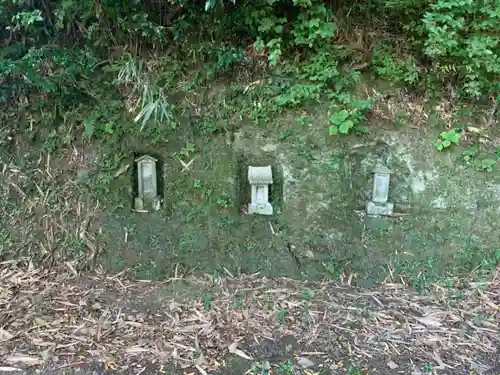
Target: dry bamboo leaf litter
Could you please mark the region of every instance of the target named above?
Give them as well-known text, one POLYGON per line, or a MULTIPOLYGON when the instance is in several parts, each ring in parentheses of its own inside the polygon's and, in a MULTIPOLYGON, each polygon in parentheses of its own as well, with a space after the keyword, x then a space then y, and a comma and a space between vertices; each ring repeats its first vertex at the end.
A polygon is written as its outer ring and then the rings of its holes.
POLYGON ((182 367, 195 366, 208 371, 229 352, 244 358, 254 359, 253 350, 267 340, 293 336, 304 349, 314 353, 319 349, 330 354, 344 351, 361 358, 399 355, 432 361, 441 368, 452 368, 465 364, 479 353, 491 356, 500 346, 500 271, 486 284, 473 284, 460 291, 461 299, 447 298, 446 291, 441 290, 435 295, 424 296, 409 291, 397 284, 383 285, 375 291, 357 291, 351 287, 340 287, 327 282, 314 284, 283 278, 273 279, 252 275, 220 279, 215 286, 207 278, 193 278, 164 282, 134 282, 121 276, 107 277, 98 275, 86 276, 75 275, 74 268, 65 264, 59 268, 45 269, 22 267, 16 262, 1 262, 0 267, 0 360, 5 369, 20 363, 30 367, 48 361, 77 362, 91 357, 118 363, 141 359, 175 362, 182 367), (193 290, 210 290, 211 299, 209 308, 201 298, 174 298, 167 286, 177 283, 193 290), (235 294, 244 295, 243 306, 235 307, 235 294), (303 299, 302 290, 314 290, 314 297, 303 299))

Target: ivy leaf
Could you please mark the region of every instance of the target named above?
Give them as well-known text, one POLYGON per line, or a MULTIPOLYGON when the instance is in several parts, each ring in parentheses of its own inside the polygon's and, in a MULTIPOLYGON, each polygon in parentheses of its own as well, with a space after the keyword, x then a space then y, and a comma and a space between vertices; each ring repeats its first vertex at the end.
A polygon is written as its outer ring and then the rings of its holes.
POLYGON ((330 116, 330 120, 333 124, 337 125, 341 125, 349 116, 349 112, 348 111, 344 109, 344 110, 335 113, 330 116))
POLYGON ((265 48, 265 44, 263 40, 259 37, 258 37, 254 43, 254 47, 256 52, 262 52, 265 48))
POLYGON ((105 124, 103 129, 104 133, 109 134, 113 134, 114 132, 113 128, 113 124, 109 123, 107 123, 105 124))
POLYGON ((271 50, 271 51, 268 57, 268 59, 270 66, 274 67, 277 66, 281 54, 281 50, 278 48, 271 50))
MULTIPOLYGON (((461 136, 459 132, 455 130, 450 131, 442 132, 440 135, 443 140, 446 140, 450 142, 450 144, 453 143, 457 145, 459 144, 460 138, 461 136)), ((445 147, 448 147, 450 145, 445 145, 445 147)))
POLYGON ((456 132, 453 132, 450 136, 449 140, 453 143, 455 143, 457 145, 459 144, 460 138, 460 133, 456 132))
POLYGON ((337 126, 335 125, 331 125, 329 128, 329 134, 330 136, 335 135, 337 135, 339 130, 337 126))
POLYGON ((340 133, 344 134, 348 134, 350 130, 350 129, 354 127, 354 123, 350 120, 345 120, 339 127, 339 129, 340 133))

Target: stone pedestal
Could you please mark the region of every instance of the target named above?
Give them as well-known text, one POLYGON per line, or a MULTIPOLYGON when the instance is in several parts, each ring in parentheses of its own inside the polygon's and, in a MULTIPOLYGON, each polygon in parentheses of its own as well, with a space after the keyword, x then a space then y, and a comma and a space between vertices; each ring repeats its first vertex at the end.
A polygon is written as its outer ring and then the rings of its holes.
POLYGON ((158 196, 151 199, 145 199, 136 197, 134 201, 134 209, 137 211, 152 212, 157 211, 160 209, 161 203, 161 197, 158 196))
POLYGON ((144 209, 144 203, 142 198, 136 197, 134 201, 134 209, 137 211, 143 211, 144 209))
POLYGON ((269 215, 273 215, 273 209, 272 205, 268 202, 264 203, 250 203, 248 206, 248 213, 251 214, 269 215))
POLYGON ((367 215, 372 216, 392 216, 394 207, 394 203, 378 203, 370 201, 371 202, 367 202, 366 211, 367 215))

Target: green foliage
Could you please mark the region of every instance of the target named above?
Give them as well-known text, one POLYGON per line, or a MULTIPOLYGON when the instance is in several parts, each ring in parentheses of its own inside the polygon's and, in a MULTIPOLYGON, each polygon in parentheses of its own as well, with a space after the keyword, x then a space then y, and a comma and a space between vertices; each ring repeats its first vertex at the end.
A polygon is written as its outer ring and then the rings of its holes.
POLYGON ((473 144, 473 145, 467 148, 463 151, 461 156, 466 165, 470 166, 474 168, 479 171, 488 172, 492 172, 496 167, 497 163, 500 159, 500 157, 497 153, 493 154, 489 153, 479 152, 477 144, 473 144))
POLYGON ((188 157, 192 154, 196 152, 196 148, 194 143, 187 141, 184 146, 179 153, 179 154, 183 156, 188 157))
POLYGON ((218 70, 225 71, 229 70, 235 63, 243 61, 244 57, 244 52, 242 48, 238 48, 230 46, 224 46, 216 51, 217 57, 217 66, 218 70))
POLYGON ((497 161, 497 160, 489 158, 485 158, 480 161, 480 169, 483 171, 491 172, 496 165, 497 161))
POLYGON ((291 33, 293 37, 293 43, 297 46, 306 46, 310 48, 319 49, 323 48, 325 41, 328 41, 335 36, 336 27, 333 21, 333 13, 330 8, 326 8, 324 4, 314 4, 310 1, 295 1, 302 8, 297 18, 293 23, 291 33))
POLYGON ((228 208, 230 203, 230 200, 227 198, 220 198, 216 200, 216 203, 219 207, 224 208, 228 208))
POLYGON ((431 363, 427 362, 423 364, 422 369, 425 371, 432 372, 434 369, 434 365, 431 363))
POLYGON ((438 151, 442 151, 445 149, 450 148, 453 144, 458 145, 459 145, 461 136, 461 133, 459 129, 452 129, 452 130, 441 132, 435 145, 435 146, 438 151))
POLYGON ((348 366, 346 371, 346 375, 363 375, 367 374, 366 369, 362 368, 359 364, 351 362, 348 366))
POLYGON ((247 24, 256 31, 258 35, 254 43, 254 47, 257 52, 265 52, 267 56, 269 64, 273 67, 277 66, 281 59, 283 54, 293 52, 297 49, 304 49, 314 51, 318 51, 324 48, 334 36, 336 31, 336 26, 333 21, 333 12, 323 4, 317 1, 311 1, 294 1, 294 6, 297 8, 294 17, 287 17, 282 14, 277 14, 270 1, 267 6, 260 7, 249 14, 246 18, 247 24))
POLYGON ((204 306, 204 309, 205 311, 209 311, 211 307, 213 298, 214 297, 210 294, 205 294, 204 296, 203 294, 202 302, 204 306))
POLYGON ((347 95, 337 96, 337 98, 341 104, 334 106, 334 111, 330 117, 329 135, 333 135, 342 134, 346 135, 355 131, 363 132, 367 130, 360 127, 367 121, 366 113, 371 109, 374 103, 374 100, 366 100, 354 99, 347 95))
POLYGON ((500 74, 500 2, 488 2, 484 3, 471 0, 441 0, 431 5, 430 10, 424 15, 423 20, 424 29, 427 35, 424 51, 429 57, 439 62, 435 67, 439 75, 446 76, 453 72, 463 88, 464 93, 473 97, 479 97, 492 92, 497 92, 500 87, 498 79, 494 79, 500 74))
POLYGON ((393 55, 387 50, 383 48, 378 48, 374 50, 372 57, 372 64, 375 73, 381 77, 391 82, 413 85, 419 80, 419 72, 417 67, 417 63, 414 57, 410 55, 402 58, 393 55))
POLYGON ((144 71, 145 65, 143 61, 136 62, 129 54, 119 66, 119 72, 115 81, 116 85, 123 85, 128 87, 128 98, 131 103, 132 111, 137 113, 134 122, 141 122, 141 132, 150 120, 154 120, 158 122, 165 122, 171 125, 172 129, 176 127, 176 123, 174 117, 174 108, 169 102, 165 91, 169 86, 170 81, 168 79, 163 82, 158 82, 158 78, 167 78, 165 77, 156 77, 156 80, 151 79, 151 75, 144 71))
POLYGON ((315 293, 313 292, 315 291, 304 289, 300 291, 300 293, 301 297, 308 301, 311 301, 314 297, 315 293))
POLYGON ((462 152, 462 157, 466 164, 471 164, 474 160, 478 154, 478 150, 476 145, 473 145, 469 147, 462 152))
MULTIPOLYGON (((360 72, 353 67, 353 46, 342 43, 344 36, 354 30, 346 30, 345 20, 336 19, 333 12, 351 5, 339 2, 335 9, 318 0, 296 0, 289 4, 282 0, 229 2, 209 0, 201 4, 175 1, 160 5, 144 0, 123 3, 112 0, 96 3, 90 0, 53 0, 50 5, 13 0, 5 0, 0 3, 0 12, 2 51, 0 55, 0 99, 13 114, 21 111, 32 120, 46 124, 59 123, 61 118, 71 119, 88 139, 109 139, 121 136, 126 131, 115 116, 126 109, 138 126, 137 130, 157 140, 166 132, 176 129, 178 112, 172 96, 179 91, 193 89, 241 69, 251 70, 265 59, 268 67, 262 73, 259 98, 238 110, 257 122, 267 121, 272 113, 315 103, 327 96, 345 94, 360 78, 360 72), (123 106, 114 105, 112 110, 102 108, 103 99, 112 96, 123 106), (187 71, 196 71, 191 80, 182 82, 187 71)), ((409 0, 387 0, 382 4, 354 3, 351 19, 366 27, 369 20, 386 19, 384 5, 391 16, 388 24, 400 35, 374 44, 370 61, 372 71, 383 79, 408 86, 439 83, 456 86, 460 95, 472 97, 484 97, 500 91, 500 37, 500 5, 496 2, 479 3, 472 0, 439 0, 434 2, 409 0)), ((364 109, 334 100, 335 107, 330 132, 348 134, 364 122, 364 109)), ((204 133, 215 133, 223 128, 218 124, 207 124, 204 133)))
POLYGON ((277 365, 275 371, 273 372, 277 375, 292 375, 297 372, 291 360, 288 360, 284 362, 277 365))
POLYGON ((339 133, 344 134, 348 134, 355 125, 352 119, 351 112, 350 114, 348 110, 344 109, 339 112, 335 112, 330 116, 330 120, 331 124, 329 128, 329 135, 336 135, 339 133))
POLYGON ((394 20, 401 20, 403 27, 403 31, 407 33, 417 52, 422 54, 432 62, 427 66, 436 81, 445 84, 454 84, 462 96, 476 98, 496 94, 500 88, 498 77, 500 70, 500 3, 496 1, 483 2, 471 0, 442 0, 434 1, 396 0, 386 0, 386 4, 393 12, 394 20))
POLYGON ((288 310, 284 308, 280 308, 276 313, 276 319, 279 323, 283 323, 285 322, 285 318, 288 312, 288 310))

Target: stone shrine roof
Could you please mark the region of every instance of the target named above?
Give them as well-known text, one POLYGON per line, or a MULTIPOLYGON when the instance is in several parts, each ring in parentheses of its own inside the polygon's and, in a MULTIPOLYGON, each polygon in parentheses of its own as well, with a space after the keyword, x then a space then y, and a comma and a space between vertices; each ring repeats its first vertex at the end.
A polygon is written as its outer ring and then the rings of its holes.
POLYGON ((143 155, 135 159, 136 164, 137 163, 149 161, 150 162, 155 162, 159 161, 155 158, 149 155, 143 155))
POLYGON ((248 169, 248 179, 250 184, 271 184, 273 183, 272 174, 272 170, 271 166, 259 167, 255 167, 249 166, 248 169))

